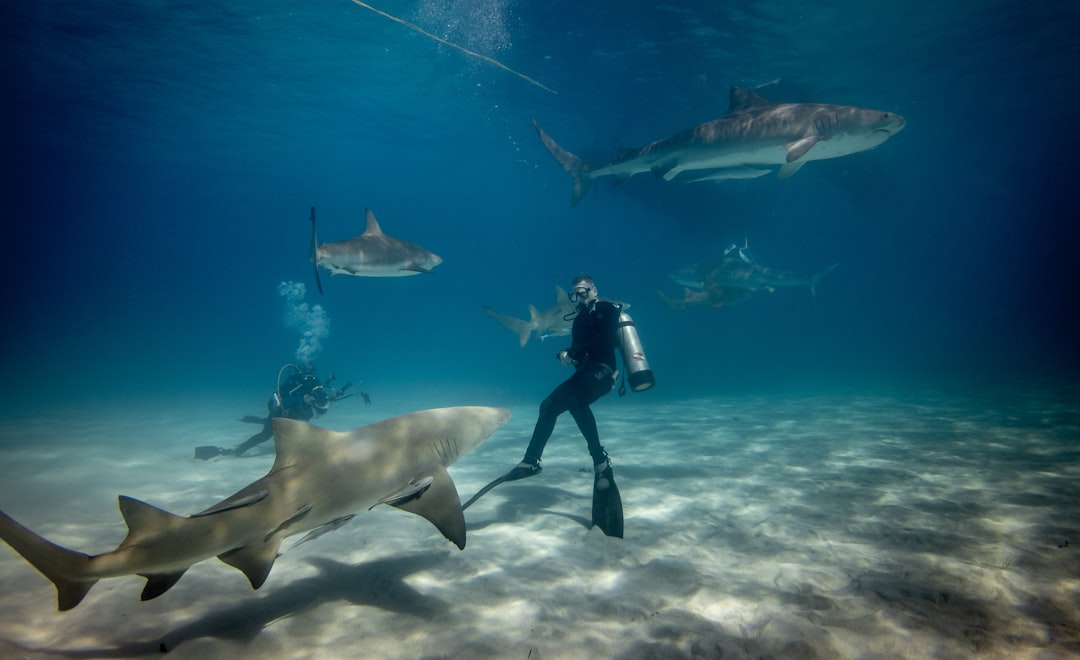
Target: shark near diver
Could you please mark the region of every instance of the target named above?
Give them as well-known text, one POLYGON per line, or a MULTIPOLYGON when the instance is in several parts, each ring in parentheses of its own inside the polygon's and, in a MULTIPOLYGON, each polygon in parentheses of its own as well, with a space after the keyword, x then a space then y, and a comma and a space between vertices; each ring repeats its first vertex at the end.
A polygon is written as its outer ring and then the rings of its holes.
POLYGON ((840 105, 801 103, 775 104, 746 89, 732 87, 728 112, 721 117, 656 141, 641 148, 623 150, 603 165, 593 166, 557 144, 533 121, 541 141, 555 159, 573 179, 572 207, 583 198, 595 178, 613 175, 619 182, 641 172, 651 172, 666 181, 692 182, 696 181, 755 178, 770 173, 772 166, 780 166, 778 176, 785 179, 796 173, 806 162, 839 157, 875 148, 903 129, 907 120, 892 112, 840 105))
POLYGON ((53 544, 0 511, 0 538, 56 585, 59 611, 76 607, 99 579, 138 574, 147 580, 140 599, 156 598, 174 586, 192 564, 214 557, 242 571, 255 589, 266 581, 284 538, 310 531, 303 541, 339 527, 359 512, 384 503, 424 517, 460 549, 465 547, 466 533, 460 498, 446 468, 487 439, 511 417, 504 408, 466 406, 417 411, 345 432, 335 432, 284 417, 272 420, 277 456, 268 474, 202 512, 184 518, 130 497, 119 496, 119 508, 129 529, 125 540, 113 551, 91 556, 53 544))

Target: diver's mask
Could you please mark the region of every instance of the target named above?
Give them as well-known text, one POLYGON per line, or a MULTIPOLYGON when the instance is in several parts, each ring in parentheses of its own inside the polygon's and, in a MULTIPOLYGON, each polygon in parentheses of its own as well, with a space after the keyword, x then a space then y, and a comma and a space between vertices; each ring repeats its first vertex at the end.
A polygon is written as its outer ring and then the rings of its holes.
POLYGON ((583 281, 573 286, 569 294, 569 300, 580 305, 588 306, 590 303, 595 301, 597 296, 597 290, 594 283, 583 281))

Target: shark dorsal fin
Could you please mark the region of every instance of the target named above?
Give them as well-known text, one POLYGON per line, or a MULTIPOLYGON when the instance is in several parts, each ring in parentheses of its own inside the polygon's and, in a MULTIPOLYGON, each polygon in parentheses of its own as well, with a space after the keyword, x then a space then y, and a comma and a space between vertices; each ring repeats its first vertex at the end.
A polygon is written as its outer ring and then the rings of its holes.
POLYGON ((555 285, 556 291, 557 301, 557 305, 562 306, 567 304, 571 304, 568 293, 566 290, 559 285, 555 285))
POLYGON ((328 452, 328 446, 342 433, 321 428, 298 420, 278 417, 271 420, 275 445, 275 461, 270 474, 304 463, 313 456, 325 456, 328 452))
POLYGON ((373 213, 370 209, 366 209, 366 227, 363 235, 368 236, 373 236, 384 235, 373 213))
POLYGON ((139 544, 146 538, 156 536, 165 530, 172 528, 183 523, 186 519, 136 499, 121 495, 119 499, 119 508, 128 528, 128 535, 120 546, 121 548, 139 544))
POLYGON ((732 114, 742 112, 757 107, 765 107, 775 105, 752 91, 738 87, 731 87, 728 114, 732 114))

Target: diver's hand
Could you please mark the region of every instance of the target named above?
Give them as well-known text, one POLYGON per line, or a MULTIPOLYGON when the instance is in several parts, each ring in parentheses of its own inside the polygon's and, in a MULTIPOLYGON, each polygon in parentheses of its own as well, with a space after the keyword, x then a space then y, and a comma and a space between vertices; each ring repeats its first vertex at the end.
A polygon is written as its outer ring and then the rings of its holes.
POLYGON ((576 360, 570 357, 568 350, 563 350, 556 354, 561 363, 568 366, 572 366, 576 365, 576 360))

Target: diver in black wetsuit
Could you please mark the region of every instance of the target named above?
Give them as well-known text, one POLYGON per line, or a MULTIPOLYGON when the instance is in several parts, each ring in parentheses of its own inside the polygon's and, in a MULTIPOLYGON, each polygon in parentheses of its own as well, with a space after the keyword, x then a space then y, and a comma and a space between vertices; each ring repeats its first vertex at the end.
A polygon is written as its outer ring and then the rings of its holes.
MULTIPOLYGON (((507 482, 532 476, 541 472, 540 459, 545 446, 553 430, 558 416, 569 410, 586 441, 598 480, 611 479, 611 465, 606 452, 600 442, 595 418, 589 406, 613 389, 617 379, 616 362, 617 333, 620 311, 619 305, 599 300, 596 285, 590 277, 581 274, 574 280, 570 294, 571 301, 578 304, 572 327, 572 343, 570 348, 559 352, 557 356, 564 364, 575 366, 575 374, 556 387, 542 403, 532 437, 523 459, 507 476, 507 482)), ((605 488, 601 480, 597 487, 605 488)))
MULTIPOLYGON (((272 418, 277 417, 306 421, 326 413, 333 402, 353 396, 345 393, 353 384, 348 383, 339 390, 331 385, 335 378, 332 374, 324 383, 319 380, 314 364, 309 363, 301 367, 293 364, 287 364, 279 370, 276 388, 267 404, 268 414, 265 418, 246 416, 241 421, 262 424, 262 429, 234 449, 211 446, 196 447, 195 459, 205 460, 223 455, 241 456, 250 449, 272 438, 272 418), (290 370, 289 375, 282 382, 282 376, 290 370)), ((366 405, 370 405, 369 395, 365 392, 359 392, 366 405)))

